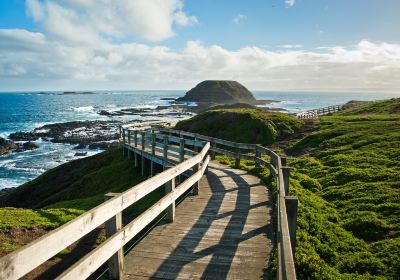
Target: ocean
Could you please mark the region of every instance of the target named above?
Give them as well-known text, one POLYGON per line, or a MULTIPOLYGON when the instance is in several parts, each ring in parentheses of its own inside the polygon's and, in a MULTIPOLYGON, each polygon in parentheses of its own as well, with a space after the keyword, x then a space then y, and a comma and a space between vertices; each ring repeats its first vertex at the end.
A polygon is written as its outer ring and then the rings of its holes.
MULTIPOLYGON (((128 116, 116 116, 112 117, 99 115, 100 110, 114 111, 126 108, 155 108, 160 105, 169 106, 169 102, 161 99, 179 97, 184 95, 185 91, 108 91, 106 92, 95 92, 95 94, 63 94, 56 92, 52 94, 45 94, 30 92, 0 93, 0 137, 7 138, 10 133, 20 131, 29 131, 46 124, 70 121, 93 120, 123 120, 154 119, 154 117, 128 116)), ((64 144, 57 144, 46 141, 35 141, 40 147, 35 150, 9 154, 0 156, 0 189, 18 186, 33 179, 47 170, 65 162, 76 159, 74 145, 64 144)), ((375 93, 369 92, 365 93, 347 92, 303 92, 299 91, 279 92, 255 91, 254 96, 258 99, 280 101, 265 106, 285 109, 292 113, 297 113, 307 110, 333 105, 343 104, 351 100, 375 100, 400 97, 400 93, 375 93)), ((88 156, 101 152, 101 150, 85 150, 88 156)))

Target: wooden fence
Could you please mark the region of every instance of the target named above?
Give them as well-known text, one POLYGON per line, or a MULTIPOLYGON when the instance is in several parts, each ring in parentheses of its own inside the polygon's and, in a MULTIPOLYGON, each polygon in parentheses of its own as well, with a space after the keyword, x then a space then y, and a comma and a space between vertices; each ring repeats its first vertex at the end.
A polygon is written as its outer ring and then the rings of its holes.
POLYGON ((254 160, 257 166, 266 166, 276 180, 278 189, 277 212, 278 279, 296 279, 293 256, 296 240, 296 225, 298 201, 296 197, 289 196, 289 184, 290 168, 286 166, 286 159, 278 156, 275 152, 259 145, 233 142, 193 133, 157 127, 153 127, 147 130, 138 130, 127 126, 121 128, 121 140, 126 154, 134 156, 136 167, 141 160, 142 173, 144 169, 144 161, 146 157, 151 163, 151 175, 155 174, 153 164, 157 163, 164 167, 164 171, 122 193, 114 194, 107 194, 105 202, 29 244, 0 259, 0 279, 18 279, 31 271, 102 224, 106 224, 107 240, 81 259, 62 274, 56 279, 83 279, 89 276, 107 261, 111 278, 118 278, 123 271, 123 246, 132 239, 162 213, 166 211, 168 220, 174 221, 175 201, 192 187, 194 193, 198 192, 198 182, 206 170, 210 157, 214 159, 216 153, 234 157, 238 167, 241 159, 254 160), (164 184, 166 195, 139 216, 122 228, 121 212, 125 209, 164 184), (185 175, 186 180, 175 179, 185 175), (176 180, 181 183, 175 187, 176 180), (265 156, 270 157, 267 161, 265 156))
POLYGON ((85 279, 98 269, 101 265, 109 260, 109 267, 114 269, 114 274, 120 273, 117 268, 121 266, 122 250, 123 246, 133 238, 163 212, 167 210, 167 219, 174 220, 175 202, 178 198, 192 187, 196 185, 204 173, 210 159, 207 154, 210 147, 209 143, 204 142, 199 153, 133 187, 122 193, 108 195, 105 202, 27 245, 5 256, 0 259, 0 279, 18 279, 31 271, 96 228, 105 223, 109 237, 100 245, 72 266, 56 279, 85 279), (163 185, 165 186, 166 194, 155 204, 125 226, 121 228, 121 212, 150 193, 163 185), (175 178, 190 170, 190 176, 185 180, 175 187, 175 178), (114 232, 110 232, 113 228, 114 232))
POLYGON ((320 116, 325 115, 336 112, 342 109, 343 107, 343 105, 333 105, 335 106, 330 106, 322 108, 310 110, 297 114, 297 117, 301 119, 315 119, 319 117, 320 116))
POLYGON ((188 132, 160 127, 154 127, 149 130, 154 133, 175 136, 186 141, 204 141, 211 144, 210 152, 211 159, 215 159, 216 153, 230 156, 235 158, 235 163, 238 168, 242 159, 255 161, 256 166, 265 166, 269 169, 272 176, 276 179, 278 191, 277 206, 277 238, 278 260, 278 279, 296 279, 294 261, 294 257, 296 242, 296 229, 298 205, 299 205, 297 197, 293 196, 289 196, 289 188, 290 168, 286 166, 286 158, 282 158, 273 151, 260 145, 254 144, 238 143, 188 132), (263 155, 268 156, 270 160, 268 162, 263 155))

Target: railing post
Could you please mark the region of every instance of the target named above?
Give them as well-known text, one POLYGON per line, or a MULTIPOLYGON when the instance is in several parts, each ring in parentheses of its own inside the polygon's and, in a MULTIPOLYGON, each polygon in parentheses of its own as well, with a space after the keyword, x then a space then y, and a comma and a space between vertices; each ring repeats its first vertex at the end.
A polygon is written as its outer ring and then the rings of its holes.
POLYGON ((180 149, 179 156, 180 162, 183 162, 184 161, 185 149, 185 139, 182 139, 181 137, 180 142, 180 149))
MULTIPOLYGON (((215 153, 216 155, 215 151, 211 150, 210 154, 211 160, 215 160, 215 153)), ((216 141, 212 142, 212 148, 210 149, 216 148, 216 142, 214 142, 216 141)))
MULTIPOLYGON (((199 181, 198 181, 193 185, 193 189, 192 191, 193 195, 198 195, 199 193, 199 181)), ((199 172, 197 171, 200 170, 201 166, 199 162, 198 164, 194 165, 193 169, 193 173, 199 172)))
POLYGON ((122 139, 123 143, 122 147, 123 151, 123 155, 125 155, 125 147, 126 141, 125 130, 126 129, 122 128, 122 139))
POLYGON ((137 167, 138 167, 138 153, 137 155, 136 151, 134 151, 134 166, 137 167))
MULTIPOLYGON (((118 279, 120 280, 124 278, 124 258, 123 247, 108 260, 109 276, 110 279, 118 279)), ((106 229, 106 237, 108 238, 122 228, 122 213, 120 212, 110 219, 105 223, 106 229)), ((118 193, 107 193, 104 197, 105 200, 108 200, 116 196, 121 195, 118 193)))
POLYGON ((136 129, 134 132, 134 144, 136 148, 138 144, 138 136, 137 135, 138 133, 136 129))
POLYGON ((295 256, 296 240, 297 219, 298 210, 299 202, 297 197, 295 196, 286 196, 285 199, 286 208, 288 221, 290 240, 291 241, 292 253, 293 257, 295 256))
POLYGON ((287 158, 285 157, 281 157, 281 164, 282 166, 286 166, 287 164, 287 158))
POLYGON ((131 142, 131 132, 128 128, 128 134, 127 138, 128 140, 128 144, 132 143, 131 142))
POLYGON ((145 148, 145 132, 141 132, 141 142, 142 150, 146 149, 145 148))
MULTIPOLYGON (((175 199, 172 204, 167 208, 166 216, 166 220, 169 222, 173 222, 175 217, 175 199)), ((165 194, 167 194, 171 192, 175 189, 175 178, 171 179, 173 180, 168 181, 165 185, 165 194)))
POLYGON ((235 160, 235 166, 236 168, 240 168, 240 150, 241 150, 239 146, 240 145, 236 145, 236 149, 235 160))
POLYGON ((167 165, 168 159, 168 136, 164 136, 163 139, 163 145, 164 143, 163 150, 163 155, 164 165, 163 167, 165 171, 167 165))
POLYGON ((198 147, 196 146, 198 139, 198 135, 196 132, 194 135, 194 144, 193 149, 194 147, 194 152, 198 152, 198 147))
POLYGON ((141 175, 144 176, 145 172, 145 158, 143 154, 143 153, 142 151, 141 160, 141 175))
POLYGON ((260 149, 259 151, 257 144, 255 147, 255 166, 258 167, 260 166, 260 163, 258 159, 261 159, 261 154, 260 149))
POLYGON ((155 153, 156 141, 156 135, 154 134, 152 134, 152 154, 154 157, 155 153))
POLYGON ((284 183, 285 195, 289 195, 289 191, 290 177, 290 169, 292 168, 285 166, 282 167, 283 177, 284 183))

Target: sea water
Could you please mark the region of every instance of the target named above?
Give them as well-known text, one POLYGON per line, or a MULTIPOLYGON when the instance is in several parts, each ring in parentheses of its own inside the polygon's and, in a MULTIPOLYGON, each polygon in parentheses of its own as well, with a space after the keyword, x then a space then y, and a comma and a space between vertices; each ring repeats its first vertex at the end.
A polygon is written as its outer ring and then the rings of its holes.
MULTIPOLYGON (((44 94, 31 92, 0 93, 0 137, 7 138, 10 133, 20 131, 29 131, 46 124, 71 121, 88 120, 113 120, 109 116, 98 115, 101 110, 111 111, 126 108, 155 108, 160 105, 168 106, 170 102, 162 99, 180 97, 184 95, 185 91, 109 91, 105 92, 96 92, 92 94, 62 94, 58 92, 44 94)), ((41 148, 34 150, 0 156, 0 189, 14 187, 33 179, 47 170, 65 162, 76 159, 74 145, 64 144, 57 144, 41 140, 36 141, 41 148)), ((281 92, 260 92, 253 92, 257 99, 279 101, 271 104, 266 104, 267 107, 282 108, 292 113, 297 113, 302 111, 334 105, 343 104, 351 100, 373 100, 400 97, 400 93, 393 93, 321 92, 303 92, 299 91, 281 92)), ((153 117, 127 116, 113 118, 121 120, 156 119, 153 117)), ((100 152, 100 150, 86 150, 88 156, 100 152)))

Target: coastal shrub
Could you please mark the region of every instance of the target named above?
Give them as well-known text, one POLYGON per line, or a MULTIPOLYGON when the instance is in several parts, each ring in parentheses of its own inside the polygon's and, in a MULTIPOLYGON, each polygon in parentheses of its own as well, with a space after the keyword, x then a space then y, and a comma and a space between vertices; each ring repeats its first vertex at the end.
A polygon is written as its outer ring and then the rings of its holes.
POLYGON ((293 155, 303 154, 303 156, 290 159, 288 164, 292 167, 291 178, 291 194, 298 195, 300 202, 298 225, 296 255, 296 266, 299 279, 399 279, 399 273, 400 197, 400 176, 399 159, 400 119, 398 115, 372 115, 354 116, 330 116, 322 117, 319 124, 311 134, 294 143, 286 150, 293 155), (301 182, 303 178, 314 178, 322 187, 316 190, 301 182))
POLYGON ((302 126, 303 122, 292 116, 285 114, 268 112, 257 109, 246 109, 228 109, 210 110, 202 113, 190 119, 178 122, 175 128, 181 130, 193 132, 237 142, 247 143, 270 144, 279 138, 293 133, 298 130, 302 126))

